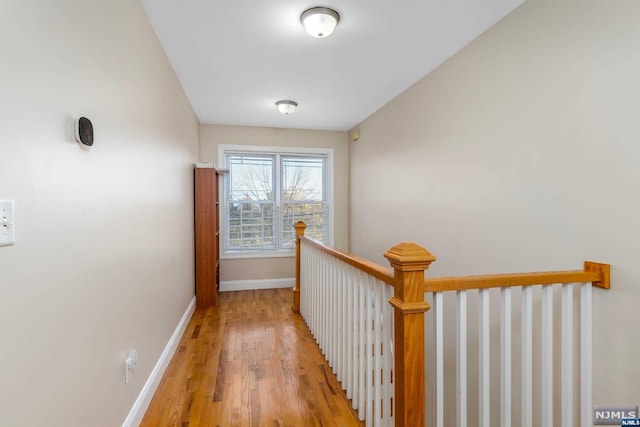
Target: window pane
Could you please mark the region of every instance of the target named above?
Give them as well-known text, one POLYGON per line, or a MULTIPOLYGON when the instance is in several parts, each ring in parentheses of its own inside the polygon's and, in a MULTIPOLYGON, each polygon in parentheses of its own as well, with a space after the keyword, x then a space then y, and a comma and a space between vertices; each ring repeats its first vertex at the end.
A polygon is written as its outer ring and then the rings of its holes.
POLYGON ((282 198, 283 202, 290 201, 324 201, 324 168, 325 158, 319 157, 283 156, 282 161, 282 182, 283 180, 282 198))
POLYGON ((325 158, 320 156, 282 156, 282 207, 280 244, 283 249, 293 248, 295 244, 295 231, 293 225, 298 221, 303 221, 307 224, 306 235, 315 239, 326 242, 325 233, 326 208, 324 198, 324 172, 325 158))
POLYGON ((238 251, 243 250, 272 250, 276 248, 275 235, 275 207, 273 183, 275 157, 270 155, 236 154, 229 154, 227 157, 230 171, 226 210, 226 250, 238 251))
POLYGON ((274 228, 274 202, 252 202, 242 201, 240 202, 231 202, 227 204, 227 236, 226 248, 229 250, 254 250, 275 249, 274 228))
POLYGON ((259 201, 274 200, 273 184, 274 166, 274 156, 249 155, 243 154, 228 155, 228 162, 230 170, 230 184, 229 201, 259 201))
POLYGON ((295 230, 293 226, 297 221, 302 221, 306 223, 307 227, 304 235, 326 243, 326 229, 325 225, 326 217, 326 206, 325 202, 287 202, 282 204, 282 213, 281 242, 282 248, 293 248, 295 244, 295 230))

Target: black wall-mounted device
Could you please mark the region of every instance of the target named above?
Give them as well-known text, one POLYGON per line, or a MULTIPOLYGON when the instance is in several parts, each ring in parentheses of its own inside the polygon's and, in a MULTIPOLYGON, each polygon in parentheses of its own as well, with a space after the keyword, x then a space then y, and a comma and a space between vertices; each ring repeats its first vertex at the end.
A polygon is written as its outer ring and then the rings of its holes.
POLYGON ((94 134, 92 122, 88 118, 84 117, 80 117, 75 123, 75 138, 77 142, 89 147, 93 145, 94 141, 94 134))

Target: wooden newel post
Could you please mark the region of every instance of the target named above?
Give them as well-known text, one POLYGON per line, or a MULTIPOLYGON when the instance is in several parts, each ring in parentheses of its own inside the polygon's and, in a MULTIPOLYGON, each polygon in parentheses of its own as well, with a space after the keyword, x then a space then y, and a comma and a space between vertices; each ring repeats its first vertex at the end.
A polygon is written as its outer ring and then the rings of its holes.
POLYGON ((424 299, 424 272, 436 258, 424 248, 414 243, 401 243, 388 250, 384 255, 389 261, 394 270, 395 281, 394 295, 389 302, 394 308, 394 349, 395 363, 394 367, 395 405, 395 427, 409 427, 424 426, 425 420, 425 400, 424 313, 431 307, 424 299))
POLYGON ((300 271, 301 262, 300 257, 300 236, 304 236, 304 233, 307 226, 304 222, 298 220, 294 225, 296 232, 296 271, 295 286, 293 289, 293 301, 292 308, 293 312, 298 313, 300 312, 300 288, 301 284, 300 271))

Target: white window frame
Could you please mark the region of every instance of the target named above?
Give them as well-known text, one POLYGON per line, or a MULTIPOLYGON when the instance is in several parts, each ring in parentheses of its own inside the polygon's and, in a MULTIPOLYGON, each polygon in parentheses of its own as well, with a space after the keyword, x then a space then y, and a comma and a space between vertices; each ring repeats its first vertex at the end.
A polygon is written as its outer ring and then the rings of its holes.
MULTIPOLYGON (((246 153, 282 155, 326 155, 326 195, 328 226, 326 230, 328 245, 334 246, 334 187, 333 148, 309 148, 242 145, 220 144, 218 148, 218 154, 219 168, 228 169, 226 153, 246 153)), ((239 251, 228 251, 226 247, 226 228, 227 196, 226 192, 228 175, 220 175, 219 201, 220 233, 220 259, 278 258, 295 256, 295 248, 291 249, 261 250, 243 252, 239 251)), ((278 211, 281 206, 277 205, 278 211)), ((282 166, 278 165, 278 170, 282 166)))

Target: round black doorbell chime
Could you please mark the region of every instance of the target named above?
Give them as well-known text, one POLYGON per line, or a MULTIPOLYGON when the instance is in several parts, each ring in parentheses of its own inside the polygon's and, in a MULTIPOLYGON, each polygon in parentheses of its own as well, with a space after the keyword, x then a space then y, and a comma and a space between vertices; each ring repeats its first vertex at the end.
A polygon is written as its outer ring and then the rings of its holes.
POLYGON ((92 122, 88 118, 84 117, 81 117, 75 121, 75 138, 77 142, 81 144, 89 147, 93 145, 94 141, 94 135, 92 122))

